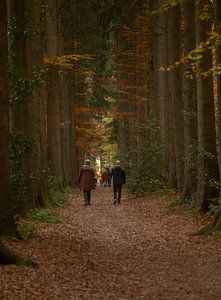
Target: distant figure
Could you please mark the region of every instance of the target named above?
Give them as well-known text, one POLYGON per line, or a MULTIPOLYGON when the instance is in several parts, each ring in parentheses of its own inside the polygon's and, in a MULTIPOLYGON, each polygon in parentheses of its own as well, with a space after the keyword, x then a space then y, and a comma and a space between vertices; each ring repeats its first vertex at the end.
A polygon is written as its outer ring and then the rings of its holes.
POLYGON ((102 184, 102 186, 107 187, 108 185, 108 181, 109 175, 107 170, 106 169, 102 172, 101 176, 102 184))
POLYGON ((113 179, 113 186, 114 200, 113 204, 120 204, 121 200, 121 196, 122 188, 123 184, 126 184, 126 177, 124 169, 123 169, 119 160, 117 160, 114 167, 111 170, 111 175, 113 179))
POLYGON ((84 205, 90 205, 91 197, 91 189, 94 189, 95 187, 95 183, 94 179, 95 177, 95 173, 94 169, 90 166, 91 164, 90 160, 88 159, 86 159, 84 165, 80 168, 79 177, 79 186, 80 188, 83 192, 84 201, 84 205))

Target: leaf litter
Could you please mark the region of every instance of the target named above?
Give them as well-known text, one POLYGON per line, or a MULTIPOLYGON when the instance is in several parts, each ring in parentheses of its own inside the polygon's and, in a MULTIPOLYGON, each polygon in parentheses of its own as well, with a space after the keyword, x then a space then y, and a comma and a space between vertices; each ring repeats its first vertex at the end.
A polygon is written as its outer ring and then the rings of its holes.
POLYGON ((150 198, 129 199, 124 192, 121 205, 112 205, 112 189, 107 187, 98 187, 92 194, 92 205, 84 208, 81 194, 74 194, 64 206, 56 209, 56 214, 64 221, 59 223, 46 223, 35 222, 38 234, 26 241, 9 241, 8 244, 14 249, 25 255, 32 257, 39 265, 38 269, 26 267, 17 267, 13 265, 1 266, 0 271, 0 300, 33 300, 37 299, 50 300, 64 299, 69 300, 87 299, 136 300, 144 299, 169 300, 177 299, 182 300, 204 300, 221 299, 221 242, 213 236, 193 236, 192 233, 206 224, 210 221, 209 217, 201 215, 190 215, 184 205, 170 209, 163 205, 160 194, 150 198))

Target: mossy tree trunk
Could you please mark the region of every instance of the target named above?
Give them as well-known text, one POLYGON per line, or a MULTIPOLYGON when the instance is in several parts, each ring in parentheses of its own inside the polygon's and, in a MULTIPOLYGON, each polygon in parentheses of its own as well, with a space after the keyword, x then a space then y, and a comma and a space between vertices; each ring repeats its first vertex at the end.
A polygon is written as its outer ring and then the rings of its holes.
POLYGON ((31 259, 27 257, 21 255, 11 250, 2 243, 2 241, 0 241, 0 264, 5 265, 10 264, 14 264, 20 266, 25 265, 27 266, 38 267, 38 264, 31 259))
MULTIPOLYGON (((10 199, 10 174, 9 151, 9 108, 8 77, 8 41, 7 34, 8 30, 7 21, 7 1, 0 1, 0 39, 1 43, 0 58, 0 134, 1 138, 0 149, 0 192, 1 196, 0 205, 0 235, 5 235, 13 232, 14 228, 13 211, 10 199)), ((10 250, 5 247, 0 240, 0 264, 10 264, 27 265, 38 266, 31 259, 23 257, 10 250)))
POLYGON ((13 145, 14 149, 20 149, 14 153, 13 166, 13 178, 16 180, 13 182, 14 192, 13 196, 17 202, 17 211, 24 214, 31 208, 38 207, 41 190, 40 184, 41 184, 40 178, 42 173, 40 161, 41 154, 40 121, 40 110, 42 97, 43 83, 42 85, 44 71, 43 61, 42 22, 42 0, 27 1, 23 0, 16 1, 9 0, 9 22, 11 30, 10 41, 10 65, 12 80, 10 93, 11 99, 10 122, 10 129, 14 138, 13 145))

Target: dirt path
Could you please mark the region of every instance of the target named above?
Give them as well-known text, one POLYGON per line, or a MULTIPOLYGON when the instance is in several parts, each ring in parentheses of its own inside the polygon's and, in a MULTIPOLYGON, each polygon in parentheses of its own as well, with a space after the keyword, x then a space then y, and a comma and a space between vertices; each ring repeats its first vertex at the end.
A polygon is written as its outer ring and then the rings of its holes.
POLYGON ((59 224, 41 225, 38 236, 25 243, 13 243, 18 250, 33 257, 39 264, 39 270, 25 267, 3 266, 0 270, 0 300, 53 299, 88 299, 135 300, 139 299, 174 300, 190 299, 198 300, 202 299, 215 300, 221 299, 221 242, 217 241, 211 237, 194 237, 189 234, 201 226, 202 221, 178 211, 168 211, 158 201, 145 199, 129 200, 123 195, 122 205, 116 206, 111 203, 112 192, 110 188, 98 188, 92 194, 92 205, 84 208, 81 197, 74 198, 63 208, 59 210, 59 214, 65 217, 66 222, 59 224))

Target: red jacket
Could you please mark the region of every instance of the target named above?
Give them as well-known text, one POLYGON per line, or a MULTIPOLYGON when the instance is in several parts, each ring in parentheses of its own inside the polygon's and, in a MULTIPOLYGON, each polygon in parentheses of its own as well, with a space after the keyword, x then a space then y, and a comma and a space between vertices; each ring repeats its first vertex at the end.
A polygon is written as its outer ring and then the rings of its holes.
POLYGON ((94 176, 95 178, 95 173, 94 169, 90 166, 86 165, 83 165, 80 170, 79 175, 79 186, 81 190, 88 191, 95 188, 95 183, 94 176))

